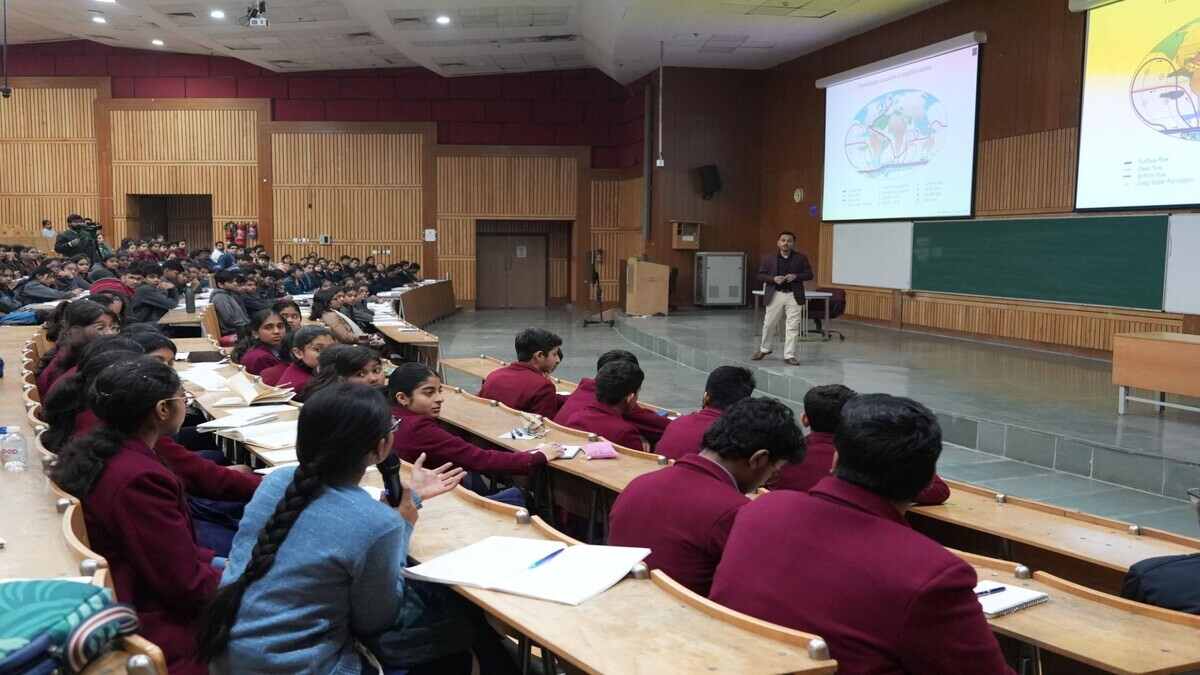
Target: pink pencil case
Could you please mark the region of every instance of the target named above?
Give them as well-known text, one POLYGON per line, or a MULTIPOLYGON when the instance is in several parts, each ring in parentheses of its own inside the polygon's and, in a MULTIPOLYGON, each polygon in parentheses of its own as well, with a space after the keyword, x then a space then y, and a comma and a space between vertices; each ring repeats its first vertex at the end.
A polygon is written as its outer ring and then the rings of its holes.
POLYGON ((603 441, 584 444, 582 449, 588 460, 599 459, 613 459, 617 457, 617 453, 611 443, 603 441))

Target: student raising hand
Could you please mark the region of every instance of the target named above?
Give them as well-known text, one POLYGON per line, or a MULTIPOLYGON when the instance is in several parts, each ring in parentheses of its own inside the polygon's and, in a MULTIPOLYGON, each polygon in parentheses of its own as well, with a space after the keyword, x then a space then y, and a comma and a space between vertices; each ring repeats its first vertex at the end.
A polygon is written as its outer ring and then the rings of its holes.
POLYGON ((417 495, 422 501, 427 500, 450 491, 459 484, 465 475, 465 470, 448 462, 435 469, 425 469, 426 453, 421 453, 413 464, 409 480, 408 491, 417 495))

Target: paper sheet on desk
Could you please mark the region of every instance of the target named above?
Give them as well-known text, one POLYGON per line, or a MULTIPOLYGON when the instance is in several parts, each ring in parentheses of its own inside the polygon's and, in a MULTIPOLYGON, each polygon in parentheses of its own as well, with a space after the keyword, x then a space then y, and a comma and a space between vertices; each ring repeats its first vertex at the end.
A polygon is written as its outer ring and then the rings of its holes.
POLYGON ((222 429, 216 431, 217 435, 239 441, 268 450, 281 450, 294 447, 296 442, 298 420, 287 420, 250 426, 239 429, 222 429))
POLYGON ((545 540, 492 536, 466 547, 437 557, 426 563, 405 569, 404 573, 407 577, 439 583, 470 586, 572 605, 577 605, 603 592, 621 580, 633 566, 649 555, 650 549, 643 548, 581 545, 568 546, 562 542, 545 540), (559 551, 553 558, 545 559, 559 551))
POLYGON ((207 391, 228 391, 229 388, 227 379, 209 368, 198 368, 194 367, 179 372, 180 379, 193 384, 207 391))
POLYGON ((266 405, 265 406, 245 407, 232 410, 227 415, 204 422, 196 427, 198 431, 212 431, 217 429, 238 428, 267 422, 280 413, 295 409, 290 405, 266 405))

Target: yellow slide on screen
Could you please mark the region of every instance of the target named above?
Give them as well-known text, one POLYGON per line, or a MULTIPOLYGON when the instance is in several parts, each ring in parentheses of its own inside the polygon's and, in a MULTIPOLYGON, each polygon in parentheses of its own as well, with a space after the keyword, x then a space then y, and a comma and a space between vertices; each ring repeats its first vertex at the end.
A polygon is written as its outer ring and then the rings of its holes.
POLYGON ((1089 12, 1080 149, 1077 207, 1083 209, 1184 205, 1200 203, 1200 0, 1124 0, 1089 12))

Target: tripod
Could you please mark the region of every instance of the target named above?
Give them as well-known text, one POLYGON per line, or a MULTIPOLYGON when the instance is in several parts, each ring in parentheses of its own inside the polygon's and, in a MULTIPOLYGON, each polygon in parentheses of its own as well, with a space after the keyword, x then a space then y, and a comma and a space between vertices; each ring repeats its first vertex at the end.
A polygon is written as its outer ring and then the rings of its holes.
POLYGON ((611 318, 605 319, 605 310, 603 304, 603 292, 600 280, 600 266, 603 260, 603 251, 598 249, 587 252, 591 271, 589 284, 594 287, 594 298, 589 298, 593 312, 584 318, 582 326, 586 327, 596 324, 607 324, 611 329, 615 324, 615 319, 611 318))

